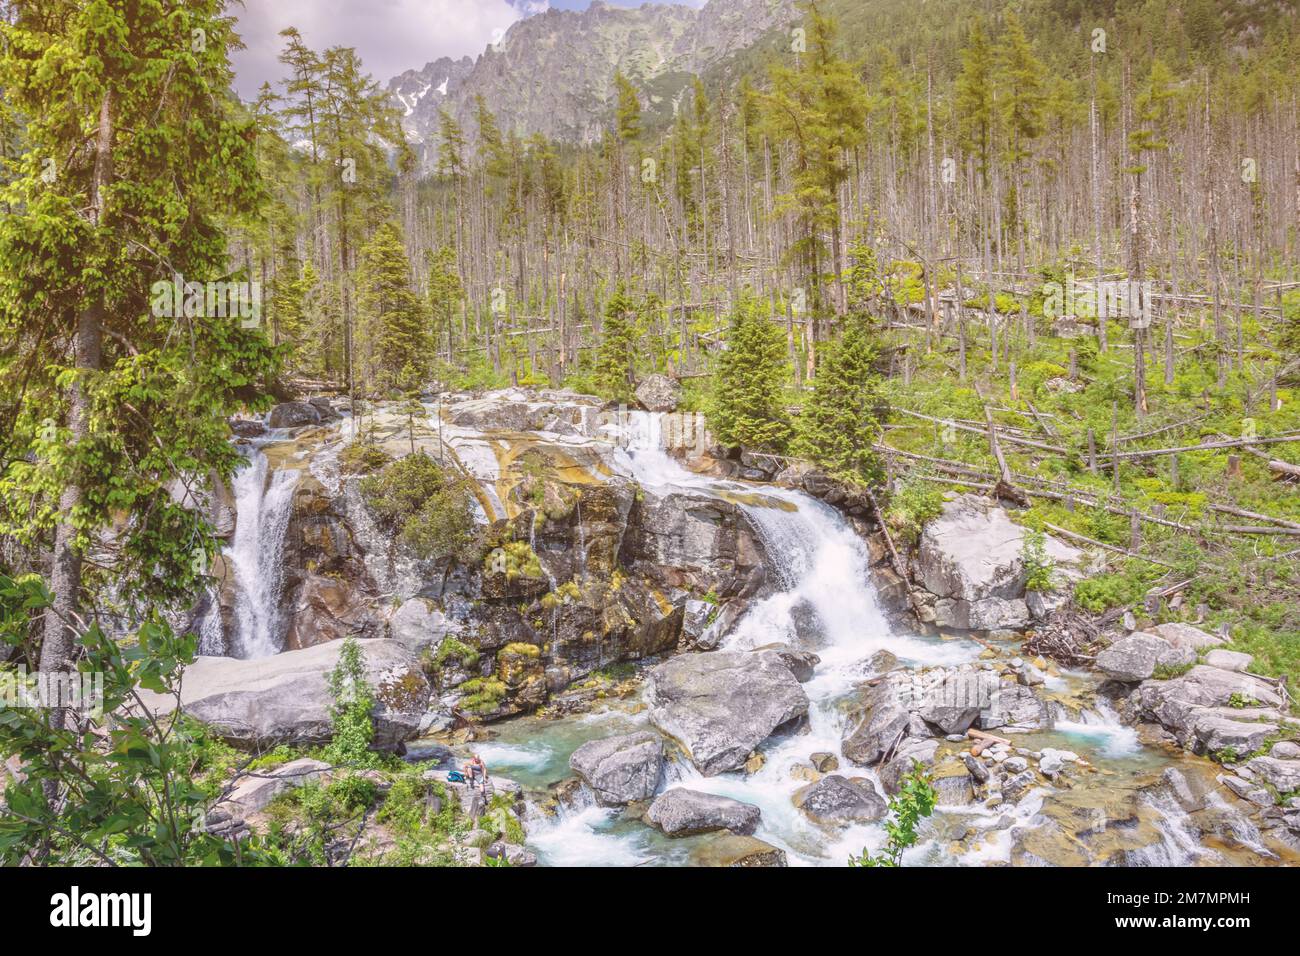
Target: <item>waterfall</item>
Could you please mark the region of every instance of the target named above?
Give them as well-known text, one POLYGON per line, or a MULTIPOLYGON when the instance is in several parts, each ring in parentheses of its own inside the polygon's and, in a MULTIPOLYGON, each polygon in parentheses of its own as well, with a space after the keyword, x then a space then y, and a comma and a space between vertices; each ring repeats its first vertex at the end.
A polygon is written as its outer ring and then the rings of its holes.
POLYGON ((223 553, 235 587, 234 618, 235 633, 231 636, 230 647, 233 655, 242 658, 270 657, 282 650, 280 601, 283 578, 282 553, 293 497, 299 478, 297 470, 279 470, 271 472, 268 480, 269 462, 262 452, 254 448, 248 453, 249 463, 235 477, 232 488, 236 501, 236 528, 230 544, 223 553))

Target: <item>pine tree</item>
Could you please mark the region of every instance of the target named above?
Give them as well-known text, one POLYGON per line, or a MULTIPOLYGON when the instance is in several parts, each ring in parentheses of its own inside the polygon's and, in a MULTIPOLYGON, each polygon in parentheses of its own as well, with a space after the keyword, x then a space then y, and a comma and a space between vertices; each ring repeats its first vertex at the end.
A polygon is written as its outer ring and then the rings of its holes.
POLYGON ((876 349, 866 322, 856 318, 849 321, 840 340, 829 348, 823 348, 822 358, 812 395, 802 412, 798 426, 797 451, 838 478, 870 485, 880 484, 884 477, 883 465, 873 447, 880 439, 880 407, 879 377, 875 370, 876 349))
POLYGON ((625 403, 631 401, 633 396, 635 349, 637 337, 637 310, 621 285, 607 304, 601 331, 602 335, 595 363, 595 380, 599 394, 610 400, 625 403))
POLYGON ((621 142, 628 143, 639 141, 642 135, 641 103, 637 90, 622 72, 618 72, 614 75, 617 100, 616 111, 616 128, 618 137, 621 142))
POLYGON ((739 303, 732 316, 727 337, 727 347, 718 360, 709 407, 710 427, 720 443, 728 447, 744 447, 779 453, 785 450, 791 436, 791 427, 784 406, 784 391, 789 375, 784 334, 780 326, 772 321, 764 305, 748 298, 739 303))
POLYGON ((955 85, 955 114, 958 120, 960 144, 966 153, 974 156, 986 190, 990 173, 996 116, 995 110, 994 61, 992 49, 979 21, 975 21, 972 25, 967 43, 961 54, 962 66, 955 85))
MULTIPOLYGON (((776 67, 771 71, 772 91, 764 99, 767 123, 774 141, 790 143, 794 153, 790 190, 781 196, 781 206, 798 211, 800 238, 793 250, 802 260, 815 320, 821 308, 821 287, 829 258, 830 273, 836 277, 838 293, 844 291, 838 282, 842 251, 840 189, 849 174, 848 158, 854 148, 864 143, 868 101, 865 89, 854 67, 838 55, 836 22, 821 13, 815 0, 805 4, 807 53, 800 54, 799 68, 776 67), (821 236, 829 231, 832 241, 828 258, 821 236)), ((843 295, 836 301, 837 311, 842 311, 843 295)))
POLYGON ((429 342, 427 317, 424 306, 411 284, 411 269, 398 228, 389 221, 380 225, 362 251, 358 275, 358 303, 362 382, 379 392, 408 391, 422 383, 427 373, 429 342))
POLYGON ((454 319, 458 305, 463 295, 463 288, 458 271, 455 251, 449 246, 444 246, 431 256, 428 286, 428 296, 432 318, 433 345, 436 349, 440 343, 446 343, 446 360, 451 363, 454 338, 454 319))

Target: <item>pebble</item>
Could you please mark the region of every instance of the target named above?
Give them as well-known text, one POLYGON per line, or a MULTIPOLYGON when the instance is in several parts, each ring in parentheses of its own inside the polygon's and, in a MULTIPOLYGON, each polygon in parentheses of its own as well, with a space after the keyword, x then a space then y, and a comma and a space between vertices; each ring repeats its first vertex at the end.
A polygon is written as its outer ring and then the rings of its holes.
POLYGON ((1005 769, 1009 772, 1016 774, 1023 772, 1028 768, 1028 760, 1023 756, 1014 756, 1006 758, 1004 765, 1005 769))

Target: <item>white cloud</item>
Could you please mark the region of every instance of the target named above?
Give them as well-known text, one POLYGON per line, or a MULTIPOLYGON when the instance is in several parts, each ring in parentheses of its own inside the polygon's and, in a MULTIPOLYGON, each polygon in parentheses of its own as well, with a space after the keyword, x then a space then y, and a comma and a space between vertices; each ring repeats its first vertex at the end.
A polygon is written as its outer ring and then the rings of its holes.
POLYGON ((238 20, 238 30, 247 48, 233 55, 239 94, 247 98, 253 97, 264 81, 275 82, 283 77, 283 67, 276 61, 284 43, 278 32, 288 26, 298 27, 308 45, 317 50, 339 45, 355 47, 367 71, 382 83, 397 74, 443 56, 478 56, 492 39, 520 19, 547 10, 548 0, 310 0, 244 0, 243 5, 231 2, 229 10, 238 20))

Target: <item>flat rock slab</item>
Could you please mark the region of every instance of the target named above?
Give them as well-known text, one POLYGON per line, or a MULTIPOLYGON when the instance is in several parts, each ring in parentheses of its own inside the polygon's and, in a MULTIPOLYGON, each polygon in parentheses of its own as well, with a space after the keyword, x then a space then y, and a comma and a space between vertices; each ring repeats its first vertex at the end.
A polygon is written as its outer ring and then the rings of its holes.
POLYGON ((1226 643, 1225 639, 1209 633, 1195 626, 1176 622, 1158 625, 1149 629, 1150 633, 1162 638, 1177 647, 1184 647, 1193 651, 1220 646, 1226 643))
POLYGON ((681 743, 695 767, 706 777, 741 768, 752 751, 777 729, 807 714, 809 699, 787 665, 773 652, 713 652, 675 657, 650 671, 651 720, 659 729, 681 743))
POLYGON ((681 788, 674 788, 658 796, 650 806, 645 815, 646 822, 657 827, 670 837, 686 836, 724 829, 743 836, 752 835, 760 822, 761 812, 758 807, 722 796, 681 788))
POLYGON ((1253 655, 1216 648, 1205 653, 1204 661, 1207 665, 1234 672, 1243 672, 1248 671, 1254 660, 1253 655))
MULTIPOLYGON (((330 642, 257 660, 202 656, 185 670, 181 696, 181 711, 212 729, 219 737, 236 748, 268 750, 280 745, 310 746, 328 743, 333 733, 331 710, 335 703, 328 687, 328 675, 336 668, 343 641, 330 642)), ((417 734, 432 693, 415 654, 394 640, 372 639, 358 642, 365 662, 366 679, 377 699, 372 713, 376 749, 395 750, 417 734)), ((145 705, 156 713, 170 713, 175 707, 175 697, 141 692, 145 705)))

